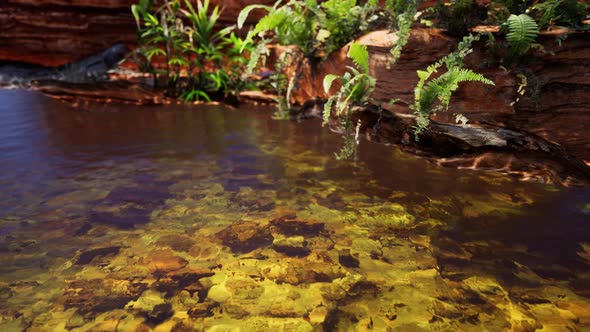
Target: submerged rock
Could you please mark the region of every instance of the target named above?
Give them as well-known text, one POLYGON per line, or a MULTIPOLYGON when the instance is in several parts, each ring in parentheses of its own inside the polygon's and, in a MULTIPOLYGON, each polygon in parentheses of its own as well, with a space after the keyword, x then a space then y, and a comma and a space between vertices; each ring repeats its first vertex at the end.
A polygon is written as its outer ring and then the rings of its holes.
POLYGON ((133 283, 126 280, 96 279, 90 280, 76 280, 68 283, 66 288, 60 300, 66 308, 78 307, 78 312, 85 317, 93 317, 101 313, 123 308, 129 302, 137 299, 146 288, 147 284, 137 283, 133 283))
POLYGON ((174 251, 167 249, 163 249, 159 250, 154 250, 150 252, 144 260, 144 263, 147 267, 151 273, 166 273, 178 270, 184 267, 188 264, 187 260, 181 257, 175 255, 174 251))
POLYGON ((150 221, 150 217, 153 210, 164 203, 166 199, 171 196, 168 189, 169 182, 158 182, 149 178, 140 180, 145 181, 150 181, 149 184, 125 187, 118 187, 112 190, 105 198, 101 200, 91 209, 90 216, 90 221, 94 223, 101 223, 115 226, 124 229, 129 229, 134 228, 136 224, 144 224, 150 221))
POLYGON ((267 227, 262 227, 253 222, 247 221, 243 221, 231 225, 223 230, 217 233, 216 237, 220 239, 224 245, 230 247, 232 251, 240 253, 250 252, 255 249, 268 246, 273 243, 273 237, 267 227))
POLYGON ((167 246, 171 248, 176 251, 183 252, 188 252, 195 243, 195 240, 188 236, 183 234, 168 234, 170 235, 165 235, 159 238, 156 244, 161 245, 167 246))
POLYGON ((271 224, 276 230, 278 232, 288 236, 294 236, 298 235, 307 236, 315 236, 320 234, 325 228, 325 224, 318 221, 297 219, 297 215, 286 215, 279 218, 272 220, 271 224))
POLYGON ((170 304, 166 303, 162 303, 155 306, 151 312, 147 313, 146 318, 147 322, 154 325, 158 325, 162 323, 168 319, 173 316, 174 312, 170 304))
POLYGON ((273 247, 276 251, 284 254, 288 256, 294 256, 301 257, 309 255, 311 251, 307 246, 307 242, 303 236, 294 236, 296 237, 275 238, 273 242, 273 247))
POLYGON ((77 265, 84 265, 88 264, 94 260, 95 258, 100 257, 114 255, 118 254, 121 248, 120 246, 115 246, 113 247, 108 247, 92 249, 84 252, 80 254, 80 255, 75 263, 77 265))
POLYGON ((350 251, 341 251, 338 256, 338 260, 341 265, 345 267, 352 268, 357 268, 361 265, 358 259, 350 254, 350 251))

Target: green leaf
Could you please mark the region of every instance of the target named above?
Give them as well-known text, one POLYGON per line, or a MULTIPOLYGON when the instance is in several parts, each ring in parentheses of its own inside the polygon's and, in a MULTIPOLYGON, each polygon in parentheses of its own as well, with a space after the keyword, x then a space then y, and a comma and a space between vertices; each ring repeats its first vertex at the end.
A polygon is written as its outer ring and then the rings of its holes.
POLYGON ((329 74, 324 77, 323 84, 324 91, 327 93, 329 93, 329 91, 333 83, 336 79, 340 79, 341 77, 337 75, 331 74, 329 74))
POLYGON ((254 4, 252 5, 246 6, 239 14, 237 22, 237 26, 239 30, 240 29, 242 28, 250 12, 255 9, 264 9, 268 11, 268 12, 272 11, 273 8, 269 6, 265 5, 254 4))
POLYGON ((136 4, 135 4, 131 6, 131 10, 134 17, 137 25, 139 29, 140 21, 140 15, 142 11, 142 9, 136 4))
POLYGON ((420 80, 424 80, 428 79, 428 78, 431 74, 431 73, 427 71, 417 70, 417 74, 420 80))
POLYGON ((147 13, 146 16, 150 22, 154 25, 158 25, 159 23, 158 19, 153 15, 149 13, 147 13))
POLYGON ((517 57, 523 55, 530 47, 535 40, 539 31, 537 23, 529 16, 525 14, 519 15, 510 15, 507 22, 509 31, 505 38, 509 44, 511 54, 517 57))
POLYGON ((361 69, 363 73, 368 74, 369 72, 369 54, 366 45, 362 45, 355 42, 351 44, 348 52, 347 56, 352 59, 356 66, 361 69))

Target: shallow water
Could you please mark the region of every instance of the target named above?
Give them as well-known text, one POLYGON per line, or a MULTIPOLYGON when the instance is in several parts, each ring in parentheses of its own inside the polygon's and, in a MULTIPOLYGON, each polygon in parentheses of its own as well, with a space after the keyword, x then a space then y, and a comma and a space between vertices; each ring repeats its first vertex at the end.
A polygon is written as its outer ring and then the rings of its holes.
POLYGON ((363 141, 354 161, 335 161, 342 139, 313 120, 300 123, 271 120, 272 109, 251 106, 238 110, 215 106, 138 107, 117 105, 71 107, 33 92, 13 90, 0 92, 0 331, 194 331, 418 331, 427 330, 488 331, 579 330, 590 328, 590 188, 565 189, 518 181, 499 174, 441 168, 392 148, 363 141))

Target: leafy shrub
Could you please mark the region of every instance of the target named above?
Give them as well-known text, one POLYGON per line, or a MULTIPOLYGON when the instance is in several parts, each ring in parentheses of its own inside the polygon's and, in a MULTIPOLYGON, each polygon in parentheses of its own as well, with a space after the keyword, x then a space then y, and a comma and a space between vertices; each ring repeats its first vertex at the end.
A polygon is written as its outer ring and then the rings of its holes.
POLYGON ((212 96, 220 97, 235 94, 247 85, 238 75, 246 68, 246 61, 241 52, 249 47, 233 33, 233 27, 219 29, 216 24, 220 16, 220 10, 217 6, 211 9, 209 0, 198 0, 195 7, 187 0, 177 0, 167 1, 153 11, 153 0, 141 0, 131 8, 138 27, 138 39, 139 45, 136 55, 140 69, 153 74, 155 78, 162 75, 166 78, 165 86, 167 94, 187 101, 204 100, 210 101, 212 96), (156 65, 158 56, 163 58, 165 69, 159 69, 156 65))
POLYGON ((246 74, 249 75, 256 67, 259 62, 264 63, 266 57, 269 53, 267 45, 271 43, 292 47, 287 54, 281 56, 276 66, 272 84, 275 88, 279 96, 279 117, 285 116, 289 107, 290 92, 296 87, 300 74, 301 67, 306 63, 313 64, 322 59, 335 50, 339 49, 368 29, 371 23, 377 20, 378 0, 370 0, 361 5, 357 0, 328 0, 320 3, 315 0, 291 0, 285 3, 279 0, 272 6, 254 4, 243 9, 238 18, 238 27, 242 27, 251 11, 255 9, 264 9, 267 13, 250 31, 246 39, 247 43, 256 43, 246 74), (287 67, 292 74, 289 78, 285 76, 284 72, 287 67))

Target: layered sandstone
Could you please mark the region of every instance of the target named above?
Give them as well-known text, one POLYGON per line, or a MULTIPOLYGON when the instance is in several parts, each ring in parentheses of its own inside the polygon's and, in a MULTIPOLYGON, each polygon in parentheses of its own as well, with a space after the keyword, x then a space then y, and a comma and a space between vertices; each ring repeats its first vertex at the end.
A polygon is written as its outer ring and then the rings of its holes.
MULTIPOLYGON (((129 7, 138 1, 131 0, 1 0, 0 10, 0 61, 17 61, 50 66, 56 66, 71 62, 100 51, 118 43, 125 43, 132 47, 136 39, 136 26, 129 7)), ((239 11, 246 6, 253 3, 273 3, 269 0, 258 1, 250 0, 212 0, 211 5, 218 5, 224 9, 220 21, 226 25, 235 24, 239 11)), ((258 13, 253 13, 251 20, 256 18, 258 13)))
MULTIPOLYGON (((498 59, 481 43, 475 46, 474 53, 466 58, 466 66, 495 81, 495 86, 465 82, 453 97, 448 113, 437 114, 435 120, 454 124, 455 114, 462 114, 469 119, 469 123, 494 125, 536 134, 549 141, 556 142, 580 159, 590 162, 590 132, 586 129, 590 121, 590 39, 587 34, 571 34, 561 47, 556 44, 554 36, 540 36, 539 41, 544 47, 543 51, 533 52, 522 59, 520 63, 512 67, 499 66, 498 59), (523 80, 526 76, 525 92, 522 96, 517 92, 523 80)), ((385 102, 395 97, 410 104, 413 100, 414 87, 418 81, 417 70, 423 69, 456 48, 457 41, 436 29, 414 29, 399 61, 392 66, 388 65, 390 48, 398 41, 395 34, 384 31, 374 32, 360 38, 357 42, 367 45, 370 53, 370 71, 377 79, 377 87, 373 97, 383 100, 388 111, 400 113, 412 112, 404 103, 391 107, 386 106, 385 102)), ((325 99, 329 95, 323 91, 322 81, 325 74, 342 74, 351 63, 346 57, 347 46, 340 51, 331 54, 326 61, 312 67, 307 66, 292 99, 300 103, 316 98, 325 99)))

